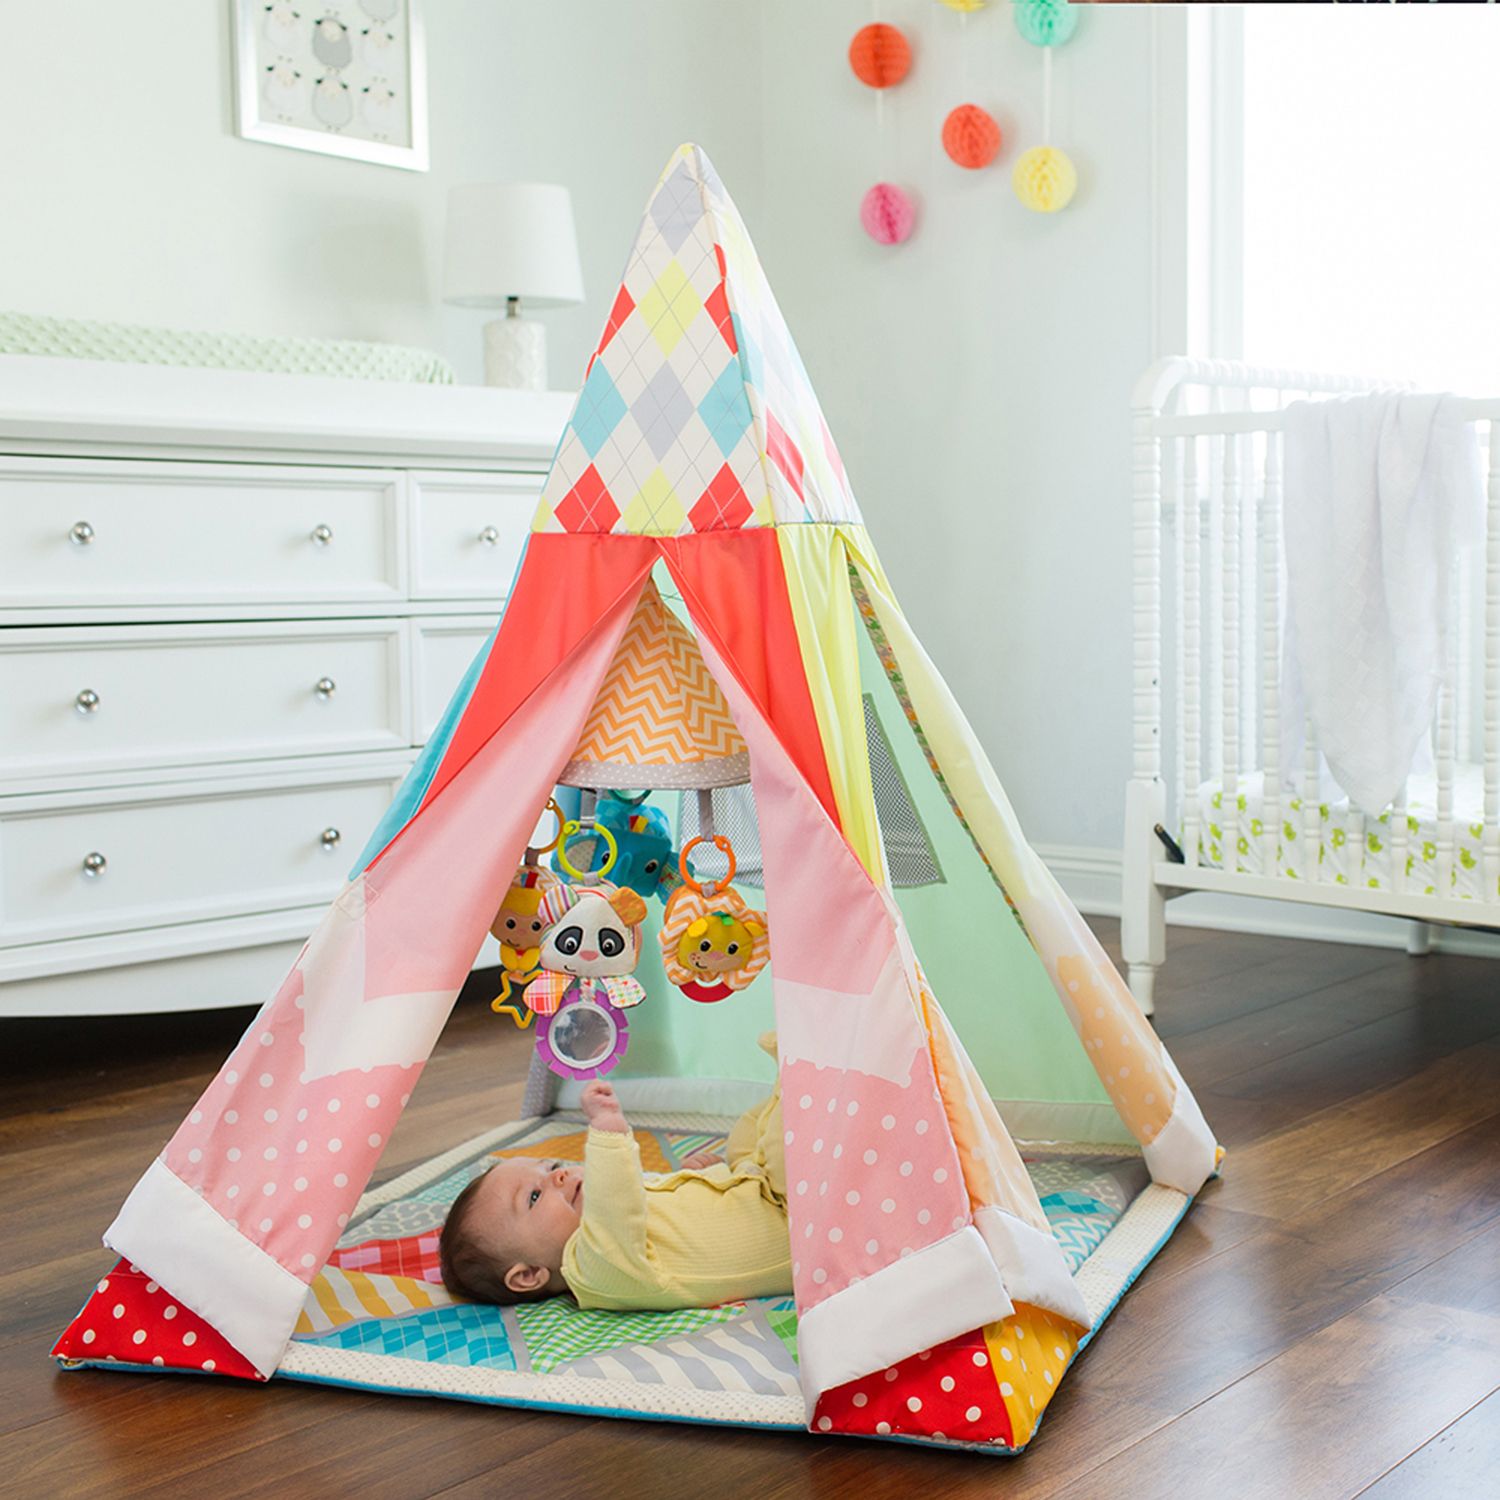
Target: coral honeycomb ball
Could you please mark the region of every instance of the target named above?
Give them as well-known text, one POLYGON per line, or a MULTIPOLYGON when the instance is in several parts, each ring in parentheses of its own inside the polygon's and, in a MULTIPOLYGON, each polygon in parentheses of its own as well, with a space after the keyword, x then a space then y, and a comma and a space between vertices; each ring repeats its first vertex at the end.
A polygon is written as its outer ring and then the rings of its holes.
POLYGON ((1077 185, 1076 170, 1067 155, 1059 149, 1047 145, 1027 150, 1017 161, 1012 178, 1014 191, 1024 206, 1036 212, 1053 213, 1065 207, 1074 195, 1077 185))
POLYGON ((888 183, 878 183, 866 193, 861 203, 860 216, 862 225, 871 238, 884 245, 898 244, 910 237, 915 221, 915 207, 910 197, 900 188, 888 183))
POLYGON ((911 49, 906 37, 897 27, 882 23, 873 23, 862 27, 854 36, 849 47, 849 63, 857 78, 871 88, 884 89, 900 82, 907 74, 911 65, 911 49))
POLYGON ((988 112, 974 104, 962 104, 951 111, 945 120, 942 131, 942 144, 947 155, 960 167, 972 170, 981 168, 993 161, 1001 146, 1001 134, 998 124, 988 112))

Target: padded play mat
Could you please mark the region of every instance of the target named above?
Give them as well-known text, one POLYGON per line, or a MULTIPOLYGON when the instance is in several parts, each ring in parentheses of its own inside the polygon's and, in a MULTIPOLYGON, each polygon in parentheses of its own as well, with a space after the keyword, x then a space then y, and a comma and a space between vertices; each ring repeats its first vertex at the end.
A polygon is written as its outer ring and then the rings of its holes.
MULTIPOLYGON (((437 1237, 449 1205, 465 1185, 498 1157, 516 1155, 581 1160, 585 1136, 581 1117, 557 1115, 510 1126, 465 1144, 367 1195, 323 1271, 314 1279, 301 1319, 276 1376, 360 1388, 607 1415, 650 1417, 802 1430, 807 1422, 797 1376, 795 1307, 790 1297, 674 1312, 620 1313, 581 1310, 567 1296, 505 1309, 456 1300, 441 1287, 437 1237)), ((1188 1202, 1181 1194, 1149 1185, 1143 1161, 1125 1148, 1044 1146, 1021 1148, 1050 1223, 1096 1319, 1109 1309, 1174 1226, 1188 1202)), ((670 1171, 695 1151, 722 1147, 727 1122, 711 1116, 643 1115, 634 1128, 646 1170, 670 1171)), ((901 1437, 899 1414, 893 1411, 889 1436, 901 1437)))

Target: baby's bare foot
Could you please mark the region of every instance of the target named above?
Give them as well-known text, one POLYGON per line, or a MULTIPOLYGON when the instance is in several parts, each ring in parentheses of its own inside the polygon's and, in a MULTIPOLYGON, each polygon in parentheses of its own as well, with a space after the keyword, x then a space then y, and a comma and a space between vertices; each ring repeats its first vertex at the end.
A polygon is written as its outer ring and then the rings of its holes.
POLYGON ((699 1170, 723 1162, 722 1154, 709 1150, 702 1150, 693 1153, 684 1160, 681 1165, 681 1170, 699 1170))

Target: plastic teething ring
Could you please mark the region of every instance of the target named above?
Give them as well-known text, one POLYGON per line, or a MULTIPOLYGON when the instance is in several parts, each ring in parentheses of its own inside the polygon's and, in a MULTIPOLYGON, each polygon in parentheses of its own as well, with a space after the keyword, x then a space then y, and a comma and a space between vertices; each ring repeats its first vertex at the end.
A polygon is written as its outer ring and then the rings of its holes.
POLYGON ((551 812, 557 821, 557 830, 550 842, 539 846, 528 846, 526 855, 538 857, 556 848, 563 837, 565 824, 562 811, 554 798, 549 798, 542 812, 551 812))
POLYGON ((714 847, 726 855, 728 860, 728 869, 722 880, 710 882, 708 889, 692 875, 688 862, 689 853, 698 845, 709 841, 705 836, 699 835, 690 840, 681 850, 678 863, 679 872, 685 885, 701 896, 711 896, 719 893, 732 882, 737 869, 737 861, 730 841, 725 835, 715 835, 711 841, 714 847))
POLYGON ((599 870, 586 872, 577 870, 567 859, 566 848, 568 839, 584 831, 581 823, 576 820, 567 820, 561 827, 556 858, 564 871, 578 880, 587 882, 602 879, 614 865, 618 856, 618 843, 607 827, 595 822, 588 831, 603 838, 608 848, 608 858, 599 870))

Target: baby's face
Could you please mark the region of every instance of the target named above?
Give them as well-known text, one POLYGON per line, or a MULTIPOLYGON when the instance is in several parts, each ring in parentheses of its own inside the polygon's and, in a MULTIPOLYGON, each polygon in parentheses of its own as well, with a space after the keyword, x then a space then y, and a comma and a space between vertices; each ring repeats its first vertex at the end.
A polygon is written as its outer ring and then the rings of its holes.
POLYGON ((503 1160, 487 1172, 467 1220, 479 1242, 515 1264, 541 1265, 555 1270, 561 1267, 564 1246, 579 1226, 583 1202, 583 1167, 579 1163, 513 1158, 503 1160))

